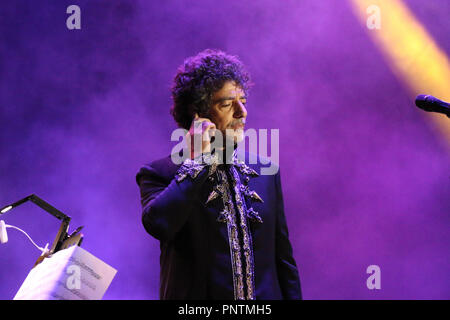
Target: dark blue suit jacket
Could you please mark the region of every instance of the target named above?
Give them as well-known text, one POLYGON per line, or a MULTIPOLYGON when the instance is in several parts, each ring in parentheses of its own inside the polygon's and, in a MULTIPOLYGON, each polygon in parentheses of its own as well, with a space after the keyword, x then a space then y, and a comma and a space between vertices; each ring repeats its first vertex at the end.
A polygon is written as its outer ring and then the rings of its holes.
MULTIPOLYGON (((181 165, 175 165, 169 156, 142 167, 135 178, 140 188, 142 208, 142 222, 147 232, 160 241, 161 252, 160 261, 160 299, 211 299, 234 300, 232 270, 226 224, 217 221, 221 208, 219 201, 204 205, 213 187, 213 183, 207 177, 207 169, 203 170, 195 179, 188 178, 179 183, 173 178, 181 165)), ((276 175, 260 175, 251 179, 248 183, 251 190, 255 190, 265 203, 256 203, 246 199, 247 206, 252 206, 259 214, 264 223, 249 223, 253 244, 254 266, 254 279, 256 299, 302 299, 299 275, 288 236, 288 230, 285 217, 279 170, 276 175)), ((260 165, 248 165, 259 174, 260 165)))

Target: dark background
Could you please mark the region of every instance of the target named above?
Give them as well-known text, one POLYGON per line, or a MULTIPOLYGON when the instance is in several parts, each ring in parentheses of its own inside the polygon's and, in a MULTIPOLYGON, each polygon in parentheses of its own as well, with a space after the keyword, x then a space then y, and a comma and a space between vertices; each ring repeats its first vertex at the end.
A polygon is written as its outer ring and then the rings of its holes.
MULTIPOLYGON (((295 257, 298 263, 305 299, 449 299, 450 143, 425 113, 414 106, 414 93, 395 75, 355 14, 349 1, 205 1, 9 1, 0 3, 0 207, 34 193, 72 217, 71 230, 84 224, 84 248, 118 270, 104 299, 157 299, 159 280, 159 243, 142 228, 138 188, 134 176, 142 164, 167 155, 175 144, 169 140, 175 124, 169 113, 171 80, 185 58, 207 48, 217 48, 239 56, 249 70, 255 83, 248 100, 247 128, 280 129, 280 161, 286 214, 295 257), (368 290, 366 268, 373 263, 381 267, 381 290, 368 290), (81 30, 68 30, 66 9, 71 3, 81 7, 81 30)), ((0 299, 12 299, 40 253, 22 235, 9 228, 9 243, 0 246, 0 299)), ((403 1, 446 54, 450 53, 450 6, 447 0, 421 1, 403 1)), ((30 203, 0 217, 6 222, 25 229, 40 246, 53 241, 59 222, 30 203)))

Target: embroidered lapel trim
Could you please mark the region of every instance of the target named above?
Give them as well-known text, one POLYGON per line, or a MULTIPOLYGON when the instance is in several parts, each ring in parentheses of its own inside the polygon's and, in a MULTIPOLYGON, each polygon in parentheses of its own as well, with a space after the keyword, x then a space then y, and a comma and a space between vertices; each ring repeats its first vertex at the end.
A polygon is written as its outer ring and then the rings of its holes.
POLYGON ((232 157, 232 165, 225 167, 231 178, 230 184, 225 169, 218 169, 218 159, 217 155, 203 155, 193 160, 189 159, 185 160, 177 172, 175 177, 177 182, 180 182, 189 176, 194 180, 204 168, 208 166, 208 175, 212 180, 214 173, 217 179, 217 185, 214 186, 206 201, 205 205, 209 204, 216 199, 222 198, 223 208, 216 221, 227 224, 227 229, 233 277, 234 295, 235 300, 255 300, 254 263, 252 237, 249 226, 248 221, 259 223, 263 223, 263 221, 258 213, 252 208, 247 208, 245 198, 249 199, 252 201, 263 202, 262 198, 254 191, 249 189, 247 184, 251 178, 259 176, 257 172, 245 164, 245 162, 238 159, 237 154, 237 150, 234 150, 232 157), (242 184, 238 171, 244 175, 244 184, 242 184), (239 231, 242 235, 242 247, 239 238, 239 231), (232 198, 233 192, 236 205, 236 211, 232 198), (245 264, 245 271, 243 264, 242 257, 244 258, 245 264))
POLYGON ((177 171, 175 178, 177 182, 182 182, 185 178, 189 176, 194 180, 198 175, 205 167, 209 166, 208 176, 211 176, 216 170, 218 162, 218 158, 217 154, 213 155, 209 154, 203 154, 197 158, 191 159, 189 158, 185 159, 180 167, 177 171))

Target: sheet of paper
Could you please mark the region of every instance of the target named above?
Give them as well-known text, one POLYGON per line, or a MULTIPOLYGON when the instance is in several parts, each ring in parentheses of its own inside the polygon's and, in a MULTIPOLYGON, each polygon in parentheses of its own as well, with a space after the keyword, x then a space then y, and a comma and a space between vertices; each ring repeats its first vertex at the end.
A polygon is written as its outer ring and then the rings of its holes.
POLYGON ((52 257, 44 259, 39 265, 32 269, 14 298, 14 300, 53 300, 57 299, 72 300, 97 300, 101 299, 112 281, 117 271, 87 251, 78 246, 74 246, 55 253, 52 257))

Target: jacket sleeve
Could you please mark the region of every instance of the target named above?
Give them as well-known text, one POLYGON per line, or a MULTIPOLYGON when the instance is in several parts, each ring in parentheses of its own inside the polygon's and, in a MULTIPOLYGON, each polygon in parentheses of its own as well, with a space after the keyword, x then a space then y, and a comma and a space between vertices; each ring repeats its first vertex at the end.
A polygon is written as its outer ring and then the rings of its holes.
POLYGON ((143 166, 136 176, 136 180, 139 185, 142 209, 142 222, 147 232, 158 240, 167 241, 171 240, 176 234, 186 223, 192 211, 199 189, 208 176, 208 170, 206 165, 199 165, 192 162, 182 164, 176 175, 169 184, 158 174, 157 170, 150 165, 143 166))
POLYGON ((279 170, 275 177, 277 204, 277 215, 276 238, 276 257, 277 273, 282 293, 284 299, 289 300, 302 300, 302 295, 299 274, 295 260, 293 256, 293 252, 289 237, 288 229, 284 212, 284 207, 280 176, 280 172, 279 170))

